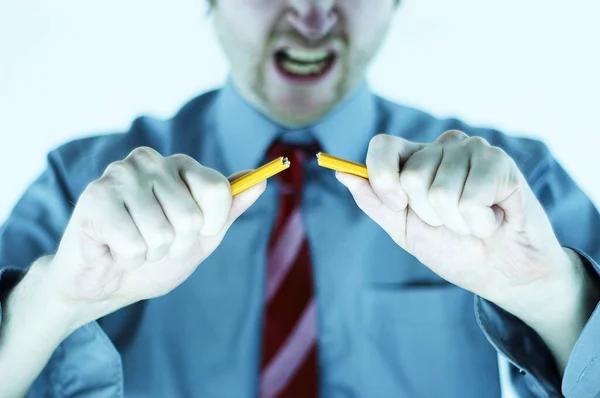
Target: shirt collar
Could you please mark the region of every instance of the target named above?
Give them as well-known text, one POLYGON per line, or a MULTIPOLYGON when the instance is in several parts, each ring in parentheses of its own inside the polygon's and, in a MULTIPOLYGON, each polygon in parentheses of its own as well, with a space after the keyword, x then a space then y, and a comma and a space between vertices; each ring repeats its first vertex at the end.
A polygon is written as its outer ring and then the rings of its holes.
MULTIPOLYGON (((258 167, 264 160, 265 154, 269 147, 277 138, 301 134, 310 134, 321 146, 323 152, 357 162, 364 162, 369 141, 376 132, 377 118, 374 97, 365 81, 355 91, 335 109, 319 121, 311 125, 295 130, 287 129, 279 125, 251 106, 239 93, 230 79, 229 79, 216 98, 215 107, 215 127, 225 161, 231 172, 258 167)), ((306 141, 306 137, 302 137, 299 141, 306 141)))

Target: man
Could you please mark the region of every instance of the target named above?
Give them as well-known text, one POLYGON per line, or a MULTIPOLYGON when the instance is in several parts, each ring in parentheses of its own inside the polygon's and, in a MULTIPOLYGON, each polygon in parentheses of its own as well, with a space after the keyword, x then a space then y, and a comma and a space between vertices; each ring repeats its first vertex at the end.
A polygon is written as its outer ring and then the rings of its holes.
POLYGON ((511 362, 511 381, 523 397, 593 397, 600 394, 599 347, 600 315, 594 313, 599 297, 598 275, 600 214, 540 142, 508 137, 492 130, 471 127, 456 120, 438 120, 419 111, 389 103, 372 94, 364 82, 365 70, 382 41, 397 5, 394 0, 220 0, 213 5, 215 28, 231 64, 231 78, 223 89, 198 97, 167 122, 140 117, 125 134, 92 137, 67 144, 49 153, 47 170, 26 192, 3 227, 0 242, 0 288, 3 312, 0 327, 0 396, 187 397, 500 397, 497 353, 511 362), (282 153, 290 157, 293 166, 278 177, 231 198, 230 180, 282 153), (368 166, 369 180, 320 168, 313 155, 320 151, 363 163, 368 166))

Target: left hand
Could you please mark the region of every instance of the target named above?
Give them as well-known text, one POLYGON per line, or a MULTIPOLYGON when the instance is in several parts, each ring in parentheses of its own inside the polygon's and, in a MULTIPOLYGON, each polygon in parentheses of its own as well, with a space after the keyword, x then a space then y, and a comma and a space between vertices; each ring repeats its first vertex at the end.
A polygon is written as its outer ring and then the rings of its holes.
POLYGON ((395 242, 444 279, 491 301, 524 320, 532 314, 547 315, 548 311, 559 311, 562 305, 568 313, 570 302, 564 298, 578 296, 582 283, 581 270, 576 269, 576 255, 562 248, 555 235, 550 221, 514 161, 501 149, 490 145, 481 137, 469 137, 460 131, 447 131, 432 144, 415 144, 398 137, 379 135, 371 139, 366 162, 369 173, 369 180, 337 172, 338 179, 348 187, 359 207, 388 233, 395 242))

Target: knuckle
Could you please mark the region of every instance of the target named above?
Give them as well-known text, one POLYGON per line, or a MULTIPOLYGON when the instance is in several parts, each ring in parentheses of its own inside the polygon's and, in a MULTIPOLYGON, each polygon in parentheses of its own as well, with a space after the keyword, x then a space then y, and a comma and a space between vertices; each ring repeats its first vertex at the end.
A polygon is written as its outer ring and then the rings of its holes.
POLYGON ((493 146, 489 146, 479 153, 477 157, 481 162, 483 169, 489 174, 497 173, 505 171, 512 168, 516 165, 511 157, 502 149, 498 147, 493 146))
POLYGON ((473 208, 474 204, 474 202, 471 198, 467 197, 462 197, 459 202, 458 204, 458 208, 461 213, 466 212, 473 208))
POLYGON ((154 159, 162 156, 158 153, 158 152, 150 147, 146 146, 141 146, 136 148, 130 153, 129 157, 141 159, 154 159))
POLYGON ((369 144, 369 148, 371 149, 386 148, 390 145, 391 145, 394 140, 398 138, 387 134, 378 134, 374 136, 370 140, 369 144))
POLYGON ((166 246, 170 246, 175 238, 175 234, 172 227, 164 225, 155 229, 152 233, 147 239, 149 246, 153 248, 161 248, 166 246))
POLYGON ((453 129, 452 129, 445 132, 440 136, 438 140, 443 142, 454 141, 460 141, 464 140, 468 138, 467 134, 459 130, 453 129))
POLYGON ((126 159, 127 162, 130 162, 137 166, 145 169, 150 168, 160 167, 163 163, 164 159, 160 153, 150 147, 142 146, 134 149, 126 159))
POLYGON ((116 179, 120 180, 123 179, 130 178, 135 175, 135 171, 131 165, 124 161, 117 161, 109 164, 104 173, 102 177, 107 177, 107 179, 116 179))
POLYGON ((122 196, 123 190, 128 184, 127 182, 109 175, 100 178, 88 184, 81 196, 78 202, 84 202, 92 205, 93 211, 98 210, 93 208, 96 204, 117 200, 122 196))
POLYGON ((98 180, 98 184, 102 189, 105 194, 113 194, 116 192, 122 192, 133 186, 137 186, 138 182, 137 174, 134 168, 126 162, 122 161, 118 161, 110 164, 106 169, 102 177, 98 180))
POLYGON ((424 185, 423 178, 421 174, 418 170, 414 169, 409 169, 403 171, 400 175, 400 181, 402 186, 407 189, 410 190, 418 189, 424 185))
POLYGON ((108 192, 108 188, 107 179, 103 177, 90 183, 88 185, 84 191, 84 194, 81 196, 87 197, 93 200, 96 199, 100 199, 106 197, 108 192))
POLYGON ((229 181, 223 176, 217 172, 211 170, 211 173, 208 174, 205 183, 205 194, 210 201, 220 201, 228 199, 231 197, 231 187, 229 181))
POLYGON ((199 210, 194 210, 190 209, 182 214, 181 218, 178 222, 177 228, 181 233, 188 234, 195 233, 195 234, 199 233, 203 226, 204 222, 204 218, 199 210))
POLYGON ((144 258, 146 254, 148 248, 146 243, 141 237, 138 239, 134 239, 129 242, 121 248, 117 256, 126 260, 134 262, 144 258))
POLYGON ((461 198, 457 206, 459 214, 462 216, 465 221, 469 221, 471 218, 477 206, 477 205, 476 201, 469 197, 470 198, 461 198))
POLYGON ((380 169, 369 178, 373 185, 374 185, 378 188, 385 188, 394 186, 400 182, 400 175, 398 171, 391 168, 385 169, 380 169))
POLYGON ((180 153, 169 156, 169 157, 165 158, 172 162, 179 164, 185 164, 196 163, 196 161, 191 157, 185 154, 180 153))
POLYGON ((403 171, 407 171, 412 170, 419 171, 425 168, 431 167, 434 164, 439 164, 443 153, 443 146, 435 144, 422 149, 411 156, 406 162, 403 167, 403 171))
POLYGON ((377 134, 371 138, 370 142, 375 145, 379 144, 383 144, 387 143, 390 137, 389 135, 385 134, 377 134))
POLYGON ((428 199, 430 204, 435 207, 445 207, 451 204, 452 200, 450 196, 448 191, 443 187, 439 186, 435 186, 430 189, 428 193, 428 199))
POLYGON ((490 146, 487 140, 479 136, 475 136, 468 138, 466 141, 466 145, 474 149, 477 149, 486 148, 490 146))
POLYGON ((507 165, 511 163, 512 163, 512 159, 508 156, 504 150, 498 147, 494 146, 490 146, 487 150, 488 154, 488 158, 494 162, 494 163, 498 163, 502 165, 507 165))

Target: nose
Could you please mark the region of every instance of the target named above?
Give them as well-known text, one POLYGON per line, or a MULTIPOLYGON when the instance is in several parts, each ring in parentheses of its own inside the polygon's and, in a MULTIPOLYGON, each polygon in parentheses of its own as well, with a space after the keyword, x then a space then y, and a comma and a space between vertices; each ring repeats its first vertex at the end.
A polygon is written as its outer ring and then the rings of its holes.
POLYGON ((304 37, 312 41, 317 41, 327 36, 327 35, 338 22, 338 15, 334 8, 335 0, 291 0, 291 6, 289 11, 287 17, 292 26, 304 37))

